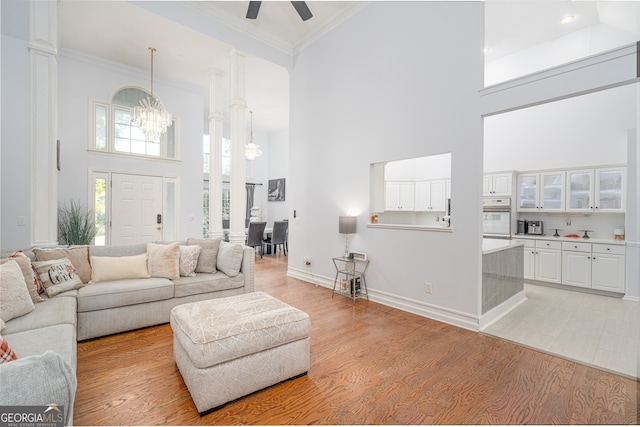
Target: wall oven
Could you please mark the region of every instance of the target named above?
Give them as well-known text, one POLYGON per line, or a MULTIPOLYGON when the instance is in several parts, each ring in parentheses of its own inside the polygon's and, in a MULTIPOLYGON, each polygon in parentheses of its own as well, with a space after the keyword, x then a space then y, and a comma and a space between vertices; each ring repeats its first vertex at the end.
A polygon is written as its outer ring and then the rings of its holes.
POLYGON ((511 239, 511 198, 483 198, 483 237, 488 238, 496 238, 511 239))

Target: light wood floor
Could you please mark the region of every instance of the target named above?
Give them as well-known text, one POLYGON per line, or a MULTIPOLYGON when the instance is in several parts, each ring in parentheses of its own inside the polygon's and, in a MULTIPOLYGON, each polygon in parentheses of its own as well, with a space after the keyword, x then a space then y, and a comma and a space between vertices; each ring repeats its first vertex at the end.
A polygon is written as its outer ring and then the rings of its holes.
POLYGON ((275 257, 256 258, 256 287, 308 313, 311 318, 311 368, 308 375, 282 383, 233 402, 201 418, 198 414, 172 357, 172 332, 168 324, 78 343, 78 385, 74 413, 74 425, 208 425, 403 424, 638 424, 639 382, 481 334, 468 331, 361 299, 355 304, 343 297, 331 298, 330 290, 286 277, 286 258, 279 254, 275 257))

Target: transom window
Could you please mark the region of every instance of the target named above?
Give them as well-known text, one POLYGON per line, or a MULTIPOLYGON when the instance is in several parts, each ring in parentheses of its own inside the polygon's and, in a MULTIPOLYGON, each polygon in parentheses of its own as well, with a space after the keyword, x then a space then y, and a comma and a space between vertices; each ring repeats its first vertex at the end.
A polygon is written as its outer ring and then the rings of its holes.
POLYGON ((177 130, 178 124, 177 119, 174 118, 172 123, 158 141, 152 141, 147 139, 139 128, 131 119, 133 108, 139 105, 140 100, 145 99, 151 95, 144 90, 133 87, 126 87, 116 93, 110 103, 93 102, 93 126, 94 134, 91 149, 99 151, 150 157, 170 159, 179 159, 178 150, 177 130))

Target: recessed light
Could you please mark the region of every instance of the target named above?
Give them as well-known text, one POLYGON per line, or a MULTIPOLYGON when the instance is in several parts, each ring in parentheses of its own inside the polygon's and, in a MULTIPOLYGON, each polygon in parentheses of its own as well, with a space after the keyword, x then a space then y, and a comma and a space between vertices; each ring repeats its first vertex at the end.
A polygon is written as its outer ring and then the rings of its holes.
POLYGON ((485 53, 486 54, 490 52, 491 50, 490 48, 486 47, 483 49, 484 54, 485 53))
POLYGON ((571 15, 566 15, 568 16, 563 17, 560 22, 564 24, 566 24, 574 20, 575 16, 571 15))

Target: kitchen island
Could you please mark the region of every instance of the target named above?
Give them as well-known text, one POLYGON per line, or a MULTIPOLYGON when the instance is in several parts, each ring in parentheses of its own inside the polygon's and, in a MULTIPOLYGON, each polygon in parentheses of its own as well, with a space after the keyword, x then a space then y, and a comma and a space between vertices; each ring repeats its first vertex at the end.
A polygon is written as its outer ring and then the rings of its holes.
POLYGON ((482 270, 482 292, 481 327, 495 320, 515 306, 525 298, 524 289, 524 243, 516 240, 498 239, 490 239, 484 238, 483 243, 482 270), (492 311, 489 317, 484 315, 492 311))

